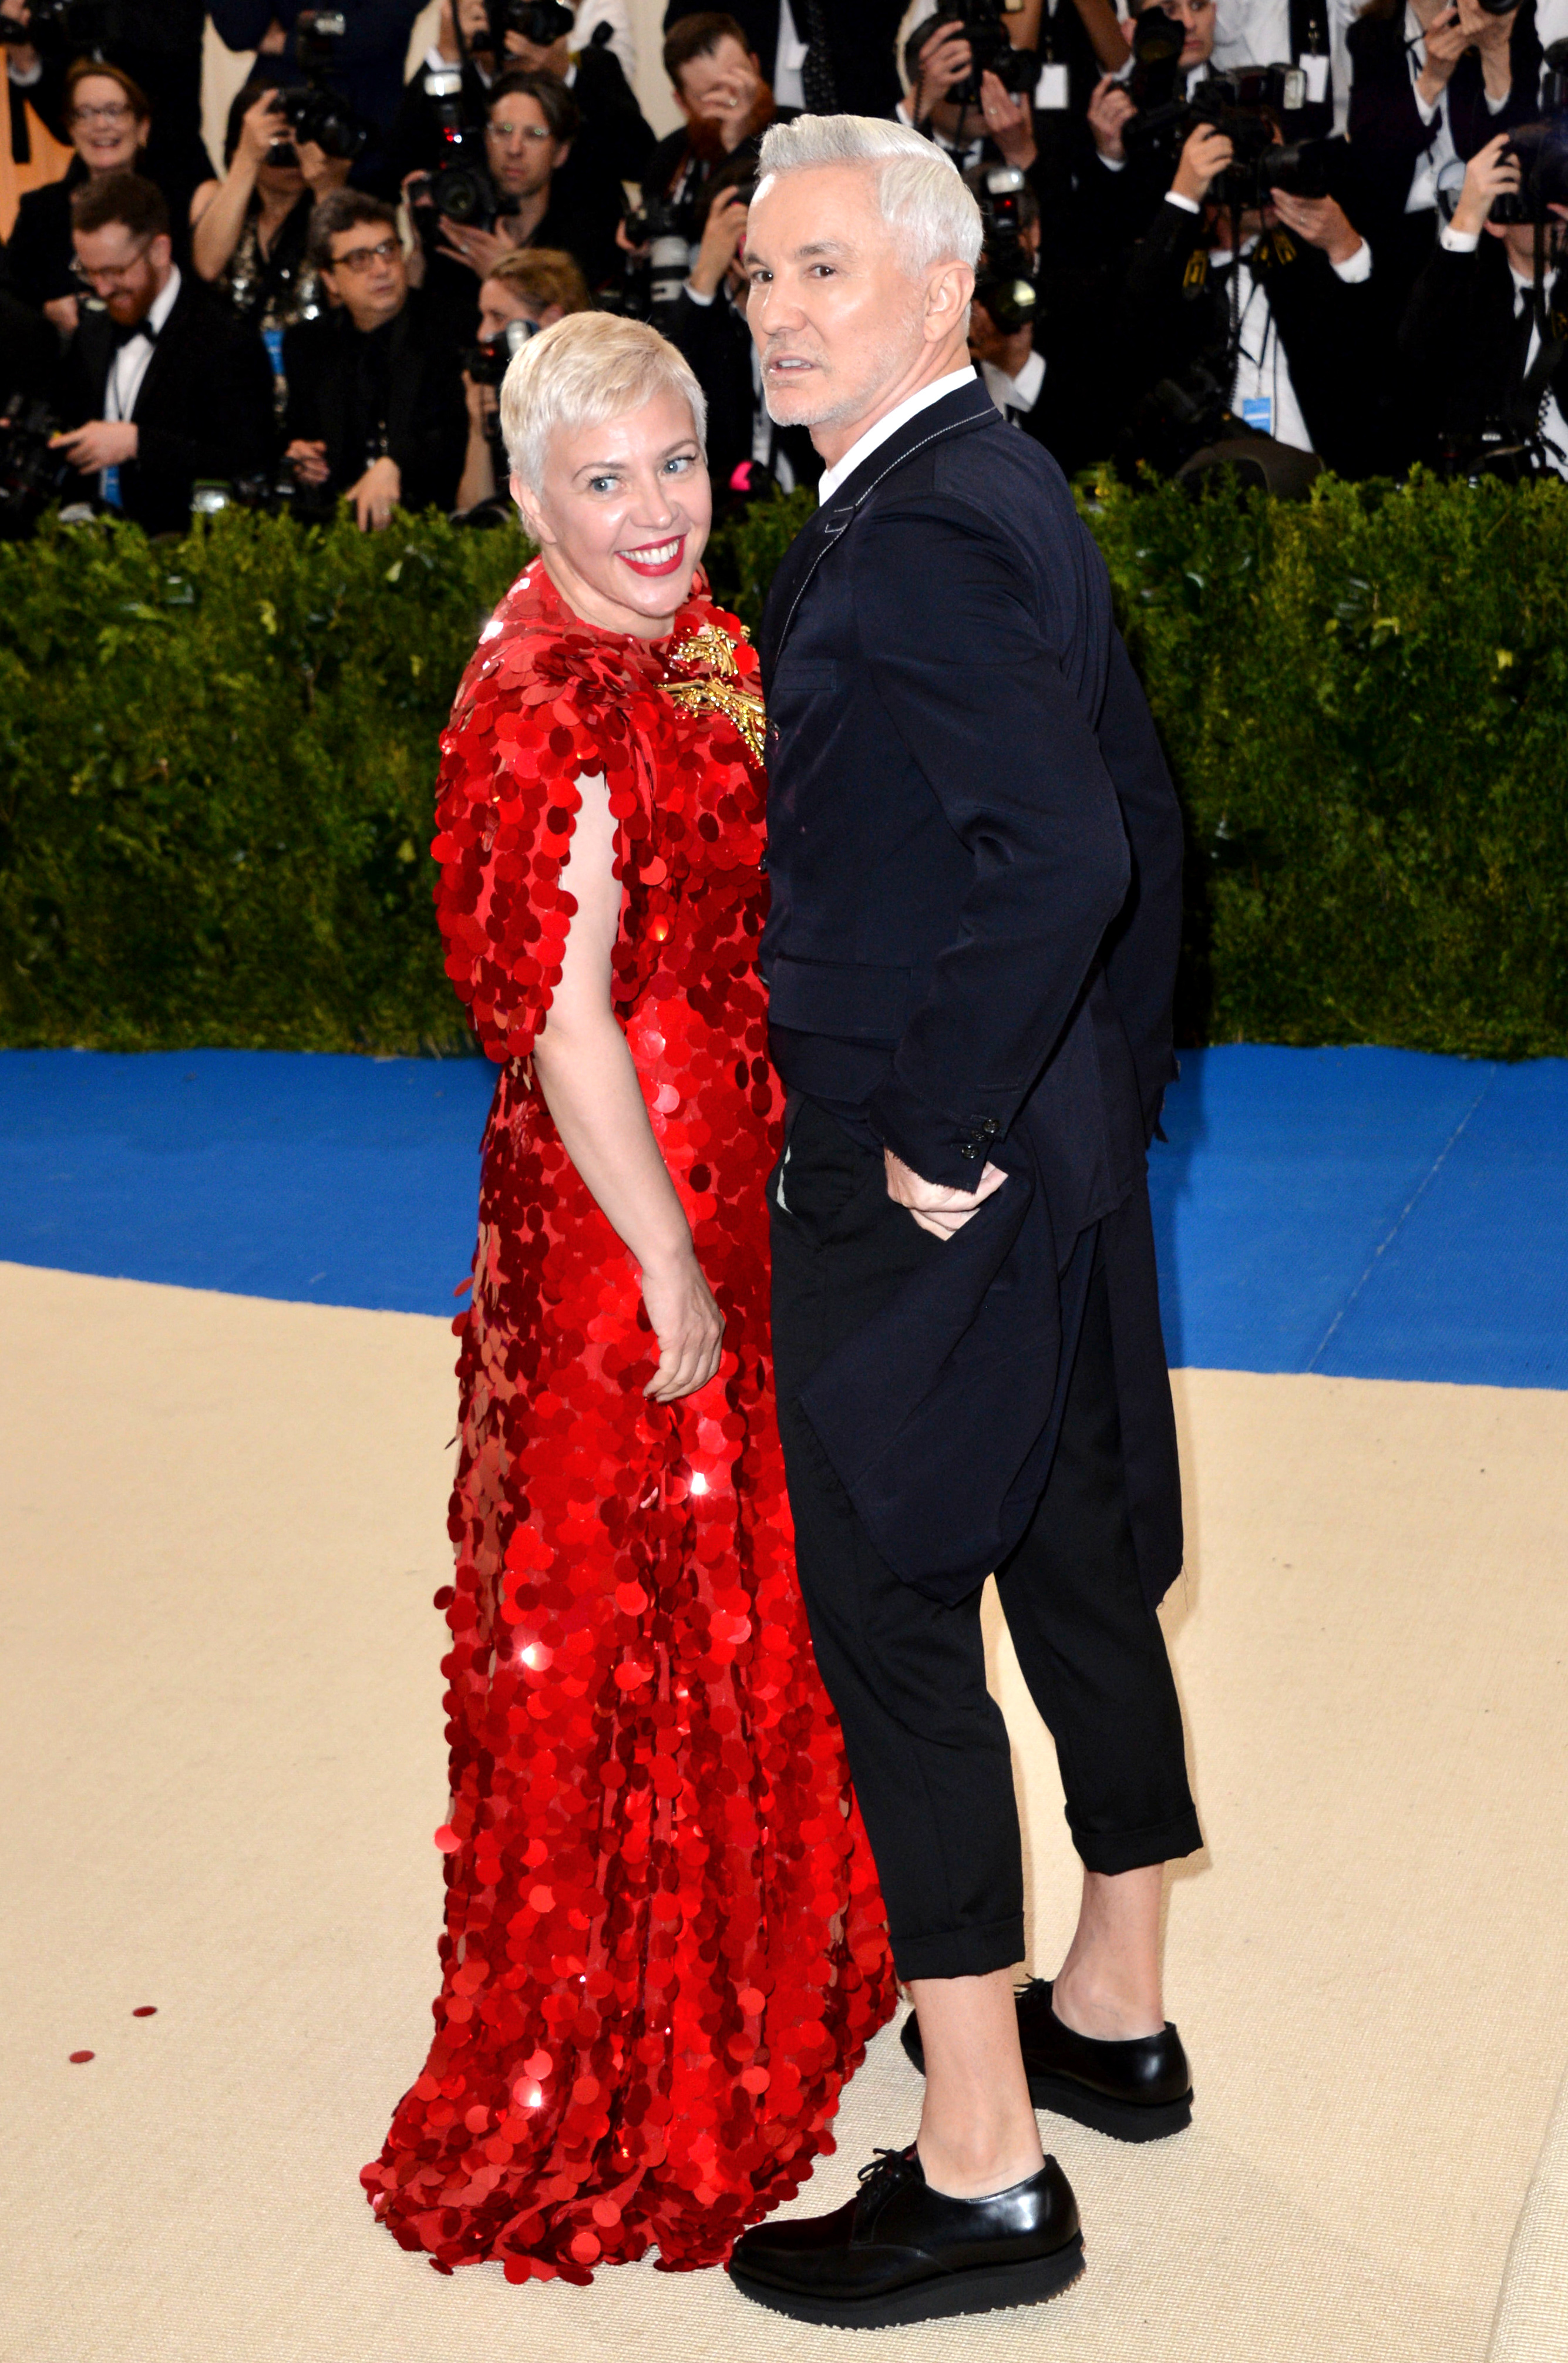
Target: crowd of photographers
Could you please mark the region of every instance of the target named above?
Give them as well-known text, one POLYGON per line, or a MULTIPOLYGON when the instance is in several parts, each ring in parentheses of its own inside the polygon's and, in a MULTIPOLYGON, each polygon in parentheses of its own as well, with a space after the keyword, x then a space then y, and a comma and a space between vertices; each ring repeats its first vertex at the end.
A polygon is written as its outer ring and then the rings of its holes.
POLYGON ((767 420, 744 316, 745 219, 767 124, 799 109, 897 116, 946 149, 976 191, 988 223, 971 347, 997 407, 1073 471, 1096 460, 1190 476, 1220 464, 1287 494, 1325 465, 1344 475, 1568 471, 1568 283, 1559 298, 1558 254, 1568 231, 1568 0, 1145 0, 1132 17, 1092 0, 737 0, 734 14, 668 6, 662 53, 681 123, 658 141, 636 103, 625 0, 443 0, 436 42, 404 72, 421 0, 212 0, 217 36, 255 60, 229 113, 221 174, 201 139, 201 0, 0 0, 12 131, 0 187, 0 531, 24 531, 50 501, 116 510, 157 533, 231 499, 324 516, 344 499, 368 530, 403 508, 438 507, 484 523, 505 512, 495 392, 516 344, 564 313, 599 305, 652 318, 686 351, 710 398, 711 466, 721 499, 812 480, 820 468, 807 436, 767 420))

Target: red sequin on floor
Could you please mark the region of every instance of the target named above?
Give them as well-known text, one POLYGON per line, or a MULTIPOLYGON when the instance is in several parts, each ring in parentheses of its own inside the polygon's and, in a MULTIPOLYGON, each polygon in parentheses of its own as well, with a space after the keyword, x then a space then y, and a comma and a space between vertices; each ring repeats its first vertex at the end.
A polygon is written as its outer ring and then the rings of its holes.
POLYGON ((499 2258, 509 2279, 591 2280, 594 2267, 657 2251, 668 2270, 722 2261, 739 2230, 795 2192, 825 2150, 841 2088, 895 2001, 883 1911, 797 1590, 767 1348, 765 1177, 777 1152, 779 1108, 754 953, 765 912, 762 779, 745 741, 757 661, 732 620, 695 595, 659 649, 578 625, 536 564, 503 602, 467 672, 442 749, 436 900, 450 973, 501 1075, 485 1138, 472 1304, 458 1316, 461 1456, 450 1512, 457 1578, 436 1595, 447 1616, 452 1808, 440 1831, 448 1896, 435 2045, 364 2181, 379 2217, 439 2269, 499 2258), (657 1360, 633 1263, 572 1169, 525 1065, 555 984, 572 904, 559 884, 584 773, 606 777, 626 896, 613 985, 656 1131, 728 1325, 720 1377, 678 1406, 649 1406, 640 1392, 657 1360))
POLYGON ((94 2059, 96 2054, 90 2050, 79 2050, 69 2055, 70 2064, 83 2064, 94 2059))
POLYGON ((139 2018, 145 2018, 157 2014, 157 2006, 145 2005, 134 2008, 131 2014, 139 2018))

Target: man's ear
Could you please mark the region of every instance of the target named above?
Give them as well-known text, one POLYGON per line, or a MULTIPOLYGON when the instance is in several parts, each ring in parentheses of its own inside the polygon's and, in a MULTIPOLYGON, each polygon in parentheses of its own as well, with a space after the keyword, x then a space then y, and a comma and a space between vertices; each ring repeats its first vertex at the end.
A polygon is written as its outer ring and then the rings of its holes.
POLYGON ((172 260, 172 248, 171 238, 167 234, 160 234, 150 241, 148 257, 153 263, 154 269, 160 274, 166 274, 171 267, 172 260))
POLYGON ((927 283, 923 327, 926 341, 939 342, 962 326, 971 303, 976 283, 976 273, 969 264, 956 261, 937 266, 927 283))
POLYGON ((558 144, 555 157, 551 168, 552 173, 558 172, 563 168, 570 155, 572 143, 569 139, 558 144))

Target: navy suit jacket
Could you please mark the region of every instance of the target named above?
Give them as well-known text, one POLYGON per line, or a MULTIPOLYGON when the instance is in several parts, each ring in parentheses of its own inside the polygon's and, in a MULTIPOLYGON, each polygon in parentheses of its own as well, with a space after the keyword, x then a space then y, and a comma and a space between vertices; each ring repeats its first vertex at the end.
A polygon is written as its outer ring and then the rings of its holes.
POLYGON ((978 380, 918 414, 862 464, 798 537, 774 582, 759 639, 768 710, 770 916, 761 943, 776 1063, 789 1089, 823 1104, 931 1181, 972 1189, 988 1157, 1009 1181, 876 1320, 816 1371, 801 1401, 883 1556, 907 1580, 939 1598, 962 1598, 1020 1539, 1047 1476, 1063 1393, 1057 1367, 1088 1279, 1081 1244, 1097 1225, 1111 1299, 1129 1499, 1146 1592, 1157 1600, 1181 1563, 1179 1488, 1147 1207, 1145 1154, 1174 1067, 1170 1012, 1180 927, 1181 820, 1146 704, 1114 624, 1107 571, 1050 454, 1002 421, 978 380))

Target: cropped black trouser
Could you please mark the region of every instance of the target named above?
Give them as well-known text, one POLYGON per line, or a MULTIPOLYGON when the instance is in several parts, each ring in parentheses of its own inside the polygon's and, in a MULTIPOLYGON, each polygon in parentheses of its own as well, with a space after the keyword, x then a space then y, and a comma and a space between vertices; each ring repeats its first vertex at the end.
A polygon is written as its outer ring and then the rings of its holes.
MULTIPOLYGON (((863 1324, 922 1261, 945 1248, 887 1196, 883 1159, 809 1101, 795 1108, 785 1161, 770 1179, 775 1371, 801 1581, 821 1672, 843 1726, 849 1764, 886 1899, 897 1970, 902 1979, 988 1973, 1024 1958, 1021 1848, 1008 1734, 986 1684, 979 1590, 956 1606, 943 1606, 899 1579, 876 1550, 798 1403, 799 1392, 823 1358, 863 1324)), ((1049 1481, 1026 1534, 996 1577, 1021 1671, 1056 1747, 1072 1838, 1087 1868, 1110 1874, 1182 1856, 1202 1844, 1186 1774, 1181 1714, 1160 1626, 1143 1592, 1126 1505, 1107 1287, 1096 1252, 1049 1481)))

